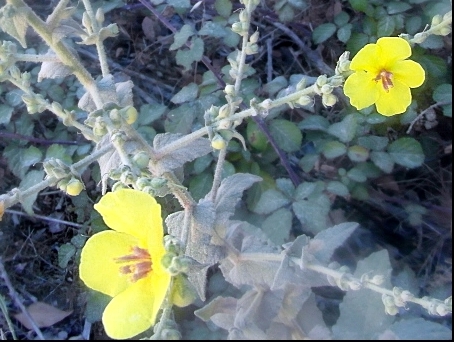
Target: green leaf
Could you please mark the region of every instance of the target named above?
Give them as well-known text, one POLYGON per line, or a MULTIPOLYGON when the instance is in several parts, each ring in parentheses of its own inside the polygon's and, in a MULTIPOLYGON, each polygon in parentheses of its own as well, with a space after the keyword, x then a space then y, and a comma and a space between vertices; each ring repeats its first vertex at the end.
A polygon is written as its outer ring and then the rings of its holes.
POLYGON ((253 209, 254 212, 260 214, 269 214, 274 211, 290 203, 290 199, 283 194, 279 191, 274 189, 269 189, 264 192, 257 203, 253 209))
POLYGON ((379 114, 378 113, 374 113, 372 114, 367 116, 366 121, 367 123, 372 124, 379 124, 385 122, 387 119, 387 117, 379 114))
POLYGON ((347 147, 342 143, 338 141, 329 141, 323 145, 322 152, 324 156, 328 159, 333 159, 343 155, 347 152, 347 147))
POLYGON ((390 15, 404 12, 412 8, 413 7, 409 4, 405 2, 399 1, 394 1, 387 3, 387 11, 390 15))
POLYGON ((145 104, 140 107, 138 121, 137 119, 137 124, 138 126, 142 126, 149 125, 156 120, 160 119, 167 109, 167 106, 164 105, 159 103, 153 103, 151 104, 145 104))
POLYGON ((417 62, 421 63, 424 69, 431 75, 435 78, 442 78, 446 77, 447 71, 447 65, 445 60, 437 56, 431 55, 423 55, 418 58, 417 62))
POLYGON ((171 6, 175 8, 189 8, 191 5, 190 0, 166 0, 167 3, 171 6))
POLYGON ((15 107, 20 105, 23 103, 22 99, 22 95, 25 93, 21 90, 19 89, 15 89, 10 91, 5 94, 5 99, 8 105, 15 107))
POLYGON ((362 146, 357 145, 353 145, 348 148, 347 154, 350 160, 354 162, 362 162, 367 160, 369 156, 369 150, 365 148, 362 146))
POLYGON ((46 152, 46 156, 45 156, 44 160, 48 160, 52 158, 59 159, 63 161, 64 163, 69 164, 67 165, 72 164, 72 160, 71 155, 72 154, 68 153, 68 149, 64 146, 59 144, 53 144, 48 147, 48 148, 46 152))
POLYGON ((190 69, 192 63, 196 61, 200 61, 202 59, 204 50, 204 43, 201 38, 197 37, 192 40, 191 48, 182 50, 178 50, 176 56, 176 63, 185 67, 185 69, 190 69))
POLYGON ((365 12, 366 8, 367 10, 368 0, 349 0, 349 2, 352 7, 355 11, 361 12, 365 12))
POLYGON ((372 151, 370 155, 372 162, 379 168, 386 173, 391 173, 393 169, 394 165, 394 161, 392 157, 386 152, 378 151, 372 151))
POLYGON ((173 133, 178 133, 187 134, 191 132, 193 120, 194 120, 194 111, 193 109, 194 105, 186 103, 168 112, 164 125, 166 132, 173 133))
POLYGON ((347 43, 347 50, 351 52, 351 56, 353 56, 361 49, 367 44, 369 43, 369 37, 367 34, 363 33, 352 33, 350 38, 347 43))
POLYGON ((8 124, 10 121, 14 108, 10 106, 4 104, 0 104, 0 125, 3 124, 8 124))
POLYGON ((215 4, 215 8, 219 15, 224 16, 222 17, 228 18, 230 15, 231 14, 233 5, 231 0, 216 0, 214 6, 215 4))
POLYGON ((299 150, 301 146, 302 140, 302 134, 300 130, 296 124, 287 120, 279 119, 271 121, 269 128, 270 128, 270 132, 279 147, 286 152, 294 152, 299 150))
POLYGON ((73 244, 69 243, 64 243, 66 244, 61 245, 58 250, 58 263, 59 267, 64 268, 66 268, 69 262, 76 252, 76 248, 73 244))
POLYGON ((10 145, 5 148, 3 155, 7 158, 8 162, 8 166, 15 176, 21 179, 24 177, 29 167, 41 161, 42 159, 42 153, 37 147, 31 146, 26 149, 20 149, 14 145, 10 145))
POLYGON ((197 201, 204 197, 211 189, 211 185, 213 181, 213 176, 211 173, 207 172, 203 172, 203 173, 193 176, 191 178, 189 185, 189 190, 193 198, 197 201))
POLYGON ((319 155, 317 154, 306 154, 299 160, 298 165, 302 168, 304 172, 308 173, 312 170, 319 159, 319 155))
POLYGON ((193 83, 190 83, 182 88, 179 92, 172 97, 170 101, 176 104, 180 104, 186 102, 192 101, 196 99, 198 94, 198 88, 197 84, 193 83))
POLYGON ((331 23, 324 23, 315 28, 312 33, 312 38, 315 45, 322 43, 328 39, 335 33, 337 28, 335 24, 331 23))
POLYGON ((349 22, 350 18, 350 17, 347 12, 343 11, 339 12, 334 18, 334 23, 338 26, 340 27, 345 25, 349 22))
POLYGON ((349 195, 349 191, 347 187, 342 183, 338 181, 331 181, 327 183, 327 191, 331 193, 339 196, 346 197, 349 195))
POLYGON ((355 137, 358 124, 356 118, 353 114, 349 114, 340 122, 332 124, 328 129, 328 133, 338 138, 342 142, 346 143, 351 141, 355 137))
MULTIPOLYGON (((32 170, 27 173, 21 181, 19 187, 22 191, 26 190, 40 182, 44 179, 45 173, 43 170, 32 170)), ((35 193, 26 197, 22 198, 21 203, 24 209, 29 215, 33 215, 34 213, 33 209, 33 205, 39 193, 35 193)))
POLYGON ((298 126, 301 130, 318 130, 325 131, 327 130, 329 126, 329 122, 325 117, 318 115, 310 115, 299 123, 298 126))
POLYGON ((367 178, 363 171, 362 171, 356 167, 354 167, 347 172, 347 177, 354 181, 361 183, 366 181, 367 179, 367 178))
POLYGON ((297 188, 295 192, 294 199, 297 200, 307 200, 310 195, 317 194, 321 193, 324 189, 324 182, 320 181, 321 182, 304 182, 300 184, 297 188))
POLYGON ((306 200, 300 200, 293 203, 293 210, 296 216, 299 220, 303 226, 303 229, 308 229, 311 233, 316 234, 327 228, 327 218, 331 207, 331 203, 327 195, 322 193, 318 193, 311 196, 306 200))
POLYGON ((372 135, 368 136, 363 136, 358 138, 358 144, 370 150, 377 151, 381 151, 385 149, 388 144, 389 140, 387 137, 375 136, 372 135))
POLYGON ((395 21, 393 17, 391 16, 384 16, 379 19, 377 23, 377 35, 380 39, 380 37, 384 37, 391 36, 395 29, 395 21))
POLYGON ((391 143, 388 147, 388 152, 393 159, 395 163, 408 168, 415 168, 420 166, 423 164, 425 157, 420 143, 416 140, 412 138, 408 137, 403 137, 391 143))
POLYGON ((27 48, 25 37, 28 24, 28 21, 26 17, 26 9, 25 11, 15 7, 14 5, 8 4, 0 8, 0 29, 8 34, 18 40, 23 48, 27 48))
POLYGON ((338 29, 337 33, 337 37, 341 42, 346 43, 347 43, 351 36, 352 32, 352 24, 346 24, 338 29))
POLYGON ((270 97, 274 96, 277 92, 284 88, 288 86, 288 82, 286 78, 283 76, 278 76, 263 86, 262 90, 267 93, 270 97))
POLYGON ((198 34, 202 36, 208 36, 216 38, 221 38, 226 36, 227 35, 227 31, 224 25, 211 21, 206 21, 203 25, 198 34))
POLYGON ((84 316, 90 323, 94 323, 100 321, 101 321, 103 313, 107 305, 113 298, 100 292, 89 289, 89 294, 84 314, 84 316))
POLYGON ((410 17, 405 20, 405 31, 409 34, 413 35, 417 33, 420 29, 422 24, 422 19, 420 16, 416 15, 410 17))
POLYGON ((290 179, 286 178, 278 178, 280 179, 276 179, 276 184, 277 188, 287 196, 290 198, 294 197, 295 187, 290 179))
POLYGON ((174 41, 172 45, 168 49, 172 51, 178 49, 184 45, 190 37, 194 35, 194 30, 191 25, 187 24, 186 24, 182 26, 182 27, 174 36, 174 41))
POLYGON ((293 216, 291 211, 285 208, 280 208, 267 217, 262 224, 262 229, 267 236, 271 241, 277 245, 282 245, 288 239, 290 231, 292 227, 292 220, 293 216))
POLYGON ((279 15, 279 20, 284 23, 293 20, 294 16, 295 16, 295 12, 291 6, 287 4, 286 4, 278 11, 279 15))
POLYGON ((397 339, 402 340, 424 340, 428 341, 443 340, 448 340, 452 338, 452 330, 448 328, 448 327, 438 323, 429 321, 421 317, 411 317, 406 319, 397 321, 392 324, 388 329, 397 339))
POLYGON ((450 84, 443 84, 434 89, 433 96, 434 101, 444 103, 448 103, 442 106, 444 116, 452 117, 452 85, 450 84))

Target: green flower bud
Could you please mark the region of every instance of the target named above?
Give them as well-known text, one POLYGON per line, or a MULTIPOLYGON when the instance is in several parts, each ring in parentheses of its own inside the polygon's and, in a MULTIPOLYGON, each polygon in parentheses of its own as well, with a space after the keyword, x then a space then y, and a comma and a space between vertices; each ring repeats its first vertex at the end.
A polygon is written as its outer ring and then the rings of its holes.
POLYGON ((96 12, 96 16, 95 14, 96 21, 100 24, 102 24, 103 23, 105 19, 104 12, 102 8, 103 7, 99 7, 97 11, 96 12))
POLYGON ((444 26, 446 27, 439 28, 441 29, 437 32, 439 32, 438 34, 442 36, 445 36, 451 33, 451 31, 452 31, 450 27, 444 26))
POLYGON ((219 109, 219 113, 217 117, 218 121, 220 119, 226 118, 229 115, 230 111, 229 105, 228 104, 225 104, 219 109))
POLYGON ((245 51, 247 55, 252 55, 258 53, 259 49, 258 45, 254 43, 254 44, 247 43, 245 51))
POLYGON ((333 90, 333 86, 329 84, 324 84, 320 89, 323 94, 330 94, 333 90))
POLYGON ((168 181, 164 178, 160 178, 157 177, 152 179, 151 178, 150 185, 153 189, 159 189, 167 185, 168 181))
POLYGON ((322 104, 326 107, 330 107, 337 103, 337 98, 335 95, 331 94, 323 94, 322 97, 322 104))
POLYGON ((133 160, 134 162, 140 169, 145 168, 147 167, 150 160, 150 159, 149 155, 145 152, 143 151, 141 151, 139 152, 133 156, 133 160))
POLYGON ((211 145, 214 149, 219 150, 220 150, 226 147, 226 141, 219 134, 215 134, 215 135, 212 141, 211 140, 211 145))
POLYGON ((137 187, 139 190, 143 190, 143 188, 150 185, 150 179, 145 177, 139 177, 136 181, 135 183, 137 187))
POLYGON ((436 15, 432 18, 431 25, 434 26, 435 26, 441 23, 442 21, 442 15, 438 15, 440 14, 436 15))
POLYGON ((218 128, 219 130, 224 129, 230 129, 232 125, 231 121, 228 119, 223 119, 218 122, 218 128))
POLYGON ((321 87, 327 83, 328 79, 326 75, 321 75, 317 78, 316 83, 316 85, 321 88, 321 87))
POLYGON ((255 44, 253 43, 257 43, 258 40, 260 35, 258 31, 254 32, 250 37, 249 42, 255 44))
POLYGON ((229 95, 233 96, 235 93, 235 89, 233 85, 229 84, 227 84, 224 90, 224 92, 228 95, 229 95))
POLYGON ((116 123, 121 122, 121 116, 119 110, 115 108, 116 109, 112 109, 109 113, 109 117, 112 121, 116 123))
POLYGON ((179 307, 185 307, 195 302, 198 296, 193 286, 187 279, 184 275, 179 275, 174 278, 173 286, 171 292, 170 299, 173 304, 179 307))
POLYGON ((239 14, 239 19, 241 23, 247 23, 248 19, 248 15, 246 11, 245 10, 241 10, 239 14))
POLYGON ((82 182, 78 179, 74 178, 71 178, 68 183, 66 187, 66 193, 71 196, 75 196, 79 195, 84 188, 84 186, 82 182))
POLYGON ((67 186, 69 182, 69 180, 70 179, 66 178, 61 180, 57 183, 57 187, 62 191, 66 191, 67 186))
POLYGON ((344 82, 344 77, 340 76, 333 76, 331 79, 329 84, 333 87, 337 87, 341 86, 344 82))

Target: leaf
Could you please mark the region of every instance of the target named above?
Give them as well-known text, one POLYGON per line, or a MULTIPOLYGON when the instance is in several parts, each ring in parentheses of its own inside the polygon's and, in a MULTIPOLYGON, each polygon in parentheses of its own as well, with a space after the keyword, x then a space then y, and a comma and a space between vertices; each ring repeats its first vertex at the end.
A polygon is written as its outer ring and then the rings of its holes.
MULTIPOLYGON (((208 139, 204 138, 199 138, 166 154, 161 156, 159 160, 152 164, 156 175, 160 175, 165 172, 173 170, 183 165, 188 162, 205 155, 212 151, 211 145, 208 139)), ((162 149, 181 138, 182 134, 176 134, 167 133, 163 134, 157 134, 153 141, 153 145, 156 151, 158 155, 162 149)))
POLYGON ((410 317, 412 318, 403 319, 392 324, 386 332, 392 331, 393 339, 404 340, 424 340, 428 341, 443 340, 448 340, 452 339, 452 331, 447 327, 439 323, 428 321, 421 317, 410 317))
MULTIPOLYGON (((72 69, 64 64, 58 61, 46 61, 41 64, 40 72, 39 70, 37 81, 40 82, 44 79, 47 78, 53 79, 58 78, 62 78, 72 74, 72 69)), ((49 56, 57 58, 56 54, 50 49, 44 56, 49 56)))
POLYGON ((289 238, 289 234, 292 227, 292 222, 293 216, 290 210, 285 208, 282 208, 275 211, 269 216, 265 219, 263 223, 261 228, 266 235, 271 241, 277 245, 281 245, 289 238))
MULTIPOLYGON (((73 310, 68 311, 64 311, 42 302, 36 302, 27 307, 27 310, 33 320, 39 328, 52 326, 54 324, 59 322, 68 316, 72 314, 73 310)), ((13 316, 20 322, 28 329, 32 330, 33 328, 32 324, 28 318, 22 313, 20 313, 13 316)))
POLYGON ((101 321, 103 312, 104 312, 105 308, 111 300, 111 297, 100 292, 88 289, 88 296, 87 303, 85 308, 84 315, 88 322, 93 323, 101 321))
POLYGON ((313 252, 313 254, 319 262, 326 265, 330 262, 333 255, 337 248, 343 245, 345 242, 357 228, 358 228, 359 224, 355 222, 345 222, 326 229, 317 234, 309 243, 317 245, 317 250, 313 252))
MULTIPOLYGON (((197 201, 206 196, 211 189, 213 180, 213 175, 208 172, 204 172, 191 177, 189 184, 189 190, 193 198, 197 201)), ((196 161, 200 160, 199 157, 196 161)))
POLYGON ((156 120, 160 119, 167 109, 167 106, 157 103, 154 103, 150 104, 145 104, 140 107, 138 120, 137 121, 138 126, 143 126, 148 125, 155 121, 156 120))
POLYGON ((175 8, 189 8, 191 5, 190 0, 167 0, 166 2, 171 6, 175 8))
POLYGON ((370 155, 372 162, 385 173, 391 173, 393 169, 394 165, 394 161, 392 157, 386 152, 376 151, 372 151, 370 155))
MULTIPOLYGON (((45 173, 43 170, 30 170, 24 177, 21 181, 19 187, 22 191, 26 190, 42 181, 44 179, 45 173)), ((25 211, 30 215, 34 214, 33 208, 33 204, 34 204, 39 193, 35 193, 26 197, 22 197, 21 203, 25 211)))
POLYGON ((337 37, 341 42, 345 43, 350 39, 352 32, 352 24, 346 24, 338 29, 337 33, 337 37))
POLYGON ((387 137, 385 137, 369 135, 370 136, 363 136, 358 138, 358 144, 370 150, 377 151, 381 151, 385 149, 388 144, 389 140, 387 137))
POLYGON ((196 61, 200 61, 202 59, 204 50, 204 43, 201 38, 197 37, 192 39, 191 45, 189 49, 183 49, 185 50, 179 49, 176 55, 176 60, 177 64, 184 66, 186 70, 190 69, 192 63, 196 61))
POLYGON ((346 143, 350 142, 354 138, 356 134, 357 126, 358 126, 356 117, 353 114, 348 115, 340 122, 332 124, 328 129, 328 133, 338 138, 341 142, 346 143))
POLYGON ((361 12, 365 12, 366 9, 368 4, 368 0, 349 0, 349 2, 352 7, 355 11, 361 12))
POLYGON ((202 308, 193 312, 197 317, 206 322, 210 320, 215 324, 220 327, 228 331, 234 326, 234 322, 237 308, 237 303, 238 299, 231 297, 224 297, 218 296, 209 303, 202 308))
POLYGON ((316 130, 325 131, 327 130, 329 126, 329 122, 325 117, 318 115, 311 115, 306 118, 299 123, 298 126, 301 130, 316 130))
MULTIPOLYGON (((450 84, 443 84, 434 89, 433 96, 434 101, 439 102, 446 103, 448 103, 442 106, 444 116, 452 117, 452 85, 450 84)), ((0 115, 0 124, 1 122, 1 113, 0 115)))
POLYGON ((269 189, 264 192, 257 203, 253 208, 253 212, 260 214, 269 214, 274 211, 290 203, 290 199, 281 192, 277 190, 273 189, 269 189))
POLYGON ((288 82, 286 78, 283 76, 278 76, 271 81, 265 84, 262 89, 265 92, 271 97, 273 96, 279 91, 284 88, 288 86, 288 82))
POLYGON ((14 108, 10 106, 4 104, 0 104, 0 125, 3 124, 8 124, 10 121, 14 108))
POLYGON ((331 23, 325 23, 318 26, 313 30, 312 35, 312 39, 315 45, 322 43, 328 39, 335 33, 337 28, 335 24, 331 23))
POLYGON ((369 150, 359 145, 355 145, 348 147, 348 149, 347 154, 350 160, 354 162, 362 162, 366 161, 369 157, 369 150))
POLYGON ((380 37, 384 37, 391 36, 393 33, 395 29, 396 24, 393 16, 383 16, 378 20, 377 25, 377 36, 380 37))
POLYGON ((294 152, 299 150, 301 146, 302 140, 302 134, 300 130, 296 124, 287 120, 280 119, 276 119, 271 121, 269 128, 270 128, 270 132, 279 147, 286 152, 294 152))
POLYGON ((42 160, 42 153, 36 146, 31 146, 25 149, 21 148, 20 149, 15 145, 11 144, 5 148, 3 155, 8 161, 8 166, 15 176, 21 179, 24 177, 30 166, 34 165, 42 160))
POLYGON ((215 4, 215 8, 219 15, 224 17, 226 18, 230 16, 233 6, 231 0, 216 0, 214 6, 215 4))
POLYGON ((197 84, 193 83, 191 83, 185 86, 176 94, 172 97, 170 101, 176 104, 180 104, 186 102, 192 101, 196 99, 198 94, 198 88, 197 84))
POLYGON ((408 137, 403 137, 391 143, 388 147, 388 152, 396 164, 409 168, 415 168, 421 166, 423 163, 425 158, 423 150, 420 143, 416 140, 412 138, 408 137))
POLYGON ((303 226, 303 228, 309 231, 314 234, 316 234, 325 229, 326 229, 328 222, 328 215, 331 207, 331 203, 327 195, 320 193, 319 193, 309 196, 307 200, 301 200, 297 201, 292 204, 293 210, 296 216, 299 220, 303 226))
POLYGON ((347 172, 347 177, 356 182, 357 182, 361 183, 366 181, 367 180, 367 176, 365 175, 363 171, 356 167, 354 167, 347 172))
POLYGON ((404 2, 398 1, 394 1, 387 3, 387 11, 390 15, 404 12, 412 8, 413 7, 409 4, 404 2))
POLYGON ((323 155, 328 159, 333 159, 343 155, 347 152, 347 148, 346 145, 338 141, 329 141, 324 144, 323 143, 322 151, 323 155))
POLYGON ((226 37, 227 33, 225 26, 219 23, 211 21, 205 21, 201 29, 199 30, 198 34, 202 36, 206 35, 211 37, 218 38, 226 37))
POLYGON ((26 17, 26 9, 22 11, 20 7, 16 8, 15 5, 7 4, 0 9, 0 29, 16 39, 20 43, 23 48, 27 48, 25 37, 28 25, 28 21, 26 17))
POLYGON ((167 113, 165 122, 164 123, 165 130, 169 133, 177 133, 186 134, 190 133, 195 116, 194 110, 195 104, 193 103, 186 103, 176 108, 171 110, 167 113))
POLYGON ((191 36, 195 34, 194 30, 191 25, 187 24, 184 24, 178 32, 174 34, 174 41, 172 45, 168 49, 172 51, 178 49, 184 45, 191 36))
POLYGON ((73 244, 69 243, 65 243, 60 246, 58 250, 58 266, 64 269, 66 268, 69 262, 75 254, 76 252, 76 248, 73 244))
POLYGON ((340 196, 345 197, 349 196, 349 191, 347 187, 342 183, 338 181, 331 181, 327 183, 327 191, 333 194, 340 196))
MULTIPOLYGON (((333 338, 337 340, 345 339, 352 340, 368 340, 375 339, 377 334, 381 333, 393 323, 395 317, 386 314, 384 306, 380 294, 365 290, 347 291, 345 296, 339 307, 340 311, 340 315, 336 323, 332 328, 333 334, 333 338)), ((385 283, 380 286, 383 288, 391 288, 390 276, 392 270, 387 250, 382 250, 372 254, 364 260, 359 261, 353 277, 360 278, 363 274, 382 275, 385 277, 385 283)))

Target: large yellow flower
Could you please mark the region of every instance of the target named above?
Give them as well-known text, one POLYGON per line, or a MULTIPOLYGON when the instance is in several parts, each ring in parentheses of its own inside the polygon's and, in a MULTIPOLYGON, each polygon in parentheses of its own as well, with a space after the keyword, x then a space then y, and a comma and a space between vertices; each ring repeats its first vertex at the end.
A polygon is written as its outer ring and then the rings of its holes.
POLYGON ((80 276, 88 287, 113 297, 105 309, 102 319, 106 332, 111 338, 124 339, 135 336, 155 324, 157 314, 166 296, 171 277, 161 264, 161 260, 166 251, 163 244, 163 231, 160 206, 153 197, 140 191, 129 189, 122 189, 105 195, 94 207, 102 216, 105 222, 112 230, 104 231, 96 234, 88 240, 81 253, 80 276))
POLYGON ((359 110, 367 107, 375 103, 378 112, 383 115, 388 116, 403 113, 411 103, 411 95, 410 88, 415 88, 420 86, 424 82, 425 74, 424 69, 416 62, 407 59, 411 54, 411 48, 409 44, 405 39, 397 37, 386 37, 378 39, 377 44, 368 44, 360 50, 352 60, 349 68, 355 72, 346 79, 344 86, 344 92, 350 99, 351 104, 359 110))

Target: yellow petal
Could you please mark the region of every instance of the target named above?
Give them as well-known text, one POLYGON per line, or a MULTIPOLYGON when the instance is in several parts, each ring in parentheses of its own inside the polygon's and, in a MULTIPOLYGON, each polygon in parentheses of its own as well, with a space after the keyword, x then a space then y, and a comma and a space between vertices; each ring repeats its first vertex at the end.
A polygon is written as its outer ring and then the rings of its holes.
POLYGON ((376 83, 370 73, 362 72, 356 72, 348 77, 344 84, 344 91, 345 95, 349 97, 351 104, 359 110, 367 107, 375 103, 379 95, 376 83))
POLYGON ((379 98, 376 103, 377 111, 381 114, 385 116, 390 116, 403 113, 407 109, 411 102, 411 95, 410 88, 397 80, 394 80, 394 85, 387 93, 384 89, 380 90, 380 94, 379 98))
POLYGON ((146 330, 155 324, 157 314, 162 303, 164 297, 158 296, 161 293, 157 290, 162 284, 158 283, 151 277, 146 277, 133 284, 123 292, 116 296, 107 306, 103 314, 102 320, 106 332, 111 338, 118 339, 124 339, 133 337, 146 330))
POLYGON ((379 49, 376 44, 368 44, 362 48, 355 56, 352 60, 350 65, 350 69, 357 71, 367 71, 375 75, 377 75, 380 71, 379 49))
POLYGON ((138 240, 130 235, 113 231, 103 231, 92 236, 87 242, 83 248, 81 254, 81 259, 79 269, 80 277, 88 287, 113 297, 127 288, 130 284, 126 275, 121 275, 118 263, 114 259, 131 253, 132 247, 138 244, 138 240))
POLYGON ((389 71, 393 73, 393 77, 404 84, 411 88, 415 88, 421 86, 425 79, 425 72, 420 64, 411 60, 406 60, 402 61, 397 61, 394 65, 389 71))
POLYGON ((152 228, 160 230, 161 237, 162 239, 162 225, 161 210, 160 206, 152 196, 141 191, 130 189, 123 189, 109 193, 102 197, 100 201, 94 207, 102 216, 107 225, 118 232, 123 232, 135 236, 142 242, 140 247, 143 247, 143 242, 148 240, 148 234, 152 228))
POLYGON ((386 70, 389 70, 395 62, 399 60, 403 60, 407 58, 411 55, 411 48, 409 44, 405 39, 397 37, 384 37, 377 40, 377 46, 379 46, 381 63, 386 70))

